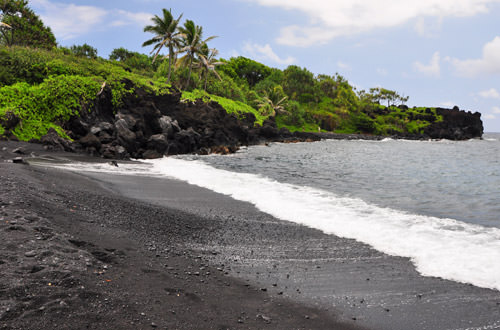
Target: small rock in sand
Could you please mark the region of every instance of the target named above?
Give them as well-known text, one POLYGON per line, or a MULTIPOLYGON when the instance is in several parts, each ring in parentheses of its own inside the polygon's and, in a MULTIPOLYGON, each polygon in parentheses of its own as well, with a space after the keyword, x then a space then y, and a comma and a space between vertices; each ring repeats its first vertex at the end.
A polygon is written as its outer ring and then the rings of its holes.
POLYGON ((13 159, 12 158, 12 162, 16 164, 29 164, 21 157, 17 157, 13 159))
POLYGON ((26 154, 26 148, 22 147, 17 147, 19 148, 14 148, 16 149, 12 150, 13 153, 22 154, 22 155, 26 154))
POLYGON ((28 257, 35 257, 37 254, 37 252, 33 250, 31 251, 29 251, 25 253, 25 256, 28 257))

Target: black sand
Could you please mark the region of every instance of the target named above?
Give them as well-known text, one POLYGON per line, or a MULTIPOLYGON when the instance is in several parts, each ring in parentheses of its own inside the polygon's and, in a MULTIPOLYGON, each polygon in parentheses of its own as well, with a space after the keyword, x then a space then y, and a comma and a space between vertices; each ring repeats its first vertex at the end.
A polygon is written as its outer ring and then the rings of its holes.
MULTIPOLYGON (((278 220, 260 212, 250 205, 178 181, 96 174, 77 174, 30 165, 4 163, 0 164, 0 240, 0 329, 146 329, 155 327, 163 329, 500 329, 500 292, 418 275, 407 259, 387 256, 357 242, 323 234, 318 231, 278 220)), ((10 152, 20 144, 2 143, 0 157, 10 159, 16 156, 10 152)), ((35 145, 26 145, 29 150, 39 155, 47 152, 35 145)))

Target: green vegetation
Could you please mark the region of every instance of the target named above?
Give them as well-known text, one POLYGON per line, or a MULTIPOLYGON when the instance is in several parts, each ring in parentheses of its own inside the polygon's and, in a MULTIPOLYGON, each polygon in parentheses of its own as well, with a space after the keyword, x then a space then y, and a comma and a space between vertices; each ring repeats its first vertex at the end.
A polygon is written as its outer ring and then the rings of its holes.
POLYGON ((105 60, 100 58, 92 59, 76 55, 59 48, 51 50, 37 49, 14 46, 9 48, 0 46, 0 120, 8 113, 13 113, 20 117, 21 122, 12 133, 22 140, 38 139, 47 132, 48 128, 53 127, 63 136, 67 137, 59 126, 72 115, 88 109, 102 87, 104 83, 111 87, 114 106, 118 109, 124 96, 135 91, 125 84, 126 80, 132 82, 133 86, 142 88, 151 93, 160 94, 169 93, 170 89, 164 79, 154 79, 133 70, 127 70, 127 66, 115 61, 105 60))
POLYGON ((49 49, 56 46, 56 40, 50 28, 45 26, 41 20, 28 6, 28 1, 24 0, 0 0, 0 21, 4 24, 0 24, 0 45, 12 46, 15 45, 36 47, 49 49))
MULTIPOLYGON (((87 44, 68 48, 56 46, 51 32, 31 10, 23 0, 0 0, 0 84, 0 122, 13 114, 20 119, 19 124, 10 131, 20 139, 25 140, 41 137, 52 126, 62 136, 66 136, 60 125, 71 116, 89 110, 97 94, 106 86, 111 88, 114 107, 118 110, 122 104, 124 96, 132 95, 137 88, 156 95, 170 93, 173 87, 182 90, 182 100, 216 101, 228 112, 241 117, 248 113, 255 114, 257 124, 262 124, 267 118, 274 119, 279 127, 286 127, 292 131, 320 131, 343 133, 360 133, 386 135, 406 133, 419 134, 433 122, 442 120, 432 108, 407 108, 404 104, 409 98, 383 88, 373 88, 368 91, 358 91, 341 75, 316 75, 304 68, 292 65, 282 71, 244 57, 217 59, 217 50, 209 47, 207 43, 215 37, 203 38, 203 28, 188 19, 181 25, 182 14, 175 20, 171 10, 163 10, 162 16, 155 16, 144 31, 154 35, 144 42, 143 46, 153 46, 150 56, 120 48, 114 49, 107 60, 98 56, 96 49, 87 44), (162 49, 167 49, 167 55, 161 56, 162 49), (26 22, 28 18, 36 22, 31 25, 26 22)), ((0 134, 4 134, 5 128, 0 126, 0 134)))
POLYGON ((0 89, 0 118, 9 113, 16 115, 21 121, 12 132, 21 140, 29 140, 33 138, 39 138, 48 132, 48 128, 53 127, 62 137, 67 137, 58 124, 68 120, 74 114, 78 114, 83 105, 92 101, 99 90, 100 84, 97 77, 88 77, 65 75, 47 78, 44 82, 38 85, 30 85, 25 82, 20 82, 13 85, 4 87, 0 89))
POLYGON ((215 95, 209 94, 205 91, 196 89, 190 92, 187 91, 183 91, 181 101, 191 101, 193 102, 200 99, 206 102, 214 101, 221 105, 228 113, 234 113, 239 117, 244 115, 248 113, 252 113, 256 118, 255 123, 262 125, 263 121, 269 117, 263 115, 258 111, 250 106, 240 101, 237 101, 215 95))
POLYGON ((159 54, 164 45, 169 50, 168 65, 168 74, 167 81, 170 82, 171 74, 171 69, 175 54, 175 49, 180 47, 182 43, 180 32, 178 29, 178 25, 182 15, 180 15, 178 19, 174 19, 170 10, 163 9, 163 19, 156 15, 152 20, 155 25, 149 25, 144 28, 144 32, 151 32, 155 34, 154 37, 144 42, 142 46, 155 45, 151 53, 155 53, 152 63, 154 62, 159 54))

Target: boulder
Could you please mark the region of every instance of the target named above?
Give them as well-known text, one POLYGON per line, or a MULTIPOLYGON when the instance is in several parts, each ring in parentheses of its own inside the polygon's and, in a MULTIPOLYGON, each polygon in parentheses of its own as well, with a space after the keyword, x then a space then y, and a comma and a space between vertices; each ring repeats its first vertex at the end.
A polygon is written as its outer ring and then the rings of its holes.
POLYGON ((6 130, 10 130, 16 127, 21 121, 19 117, 17 115, 10 111, 7 111, 4 115, 2 119, 0 121, 0 125, 6 130))
POLYGON ((114 128, 114 127, 111 123, 107 122, 100 122, 96 125, 95 125, 90 128, 90 132, 95 135, 99 134, 101 132, 105 132, 110 134, 113 132, 114 128))
POLYGON ((110 143, 114 140, 112 136, 106 132, 105 131, 101 131, 100 133, 99 131, 98 137, 101 143, 102 144, 106 144, 110 143))
POLYGON ((167 136, 171 138, 176 133, 182 130, 179 126, 177 121, 168 116, 163 116, 158 119, 158 123, 163 133, 167 134, 167 136))
POLYGON ((45 147, 45 148, 53 150, 62 150, 66 151, 73 152, 75 151, 70 141, 66 140, 59 136, 59 134, 52 128, 50 128, 46 134, 40 138, 40 143, 42 143, 45 147))
POLYGON ((279 132, 277 128, 272 126, 273 125, 266 124, 265 125, 261 127, 259 131, 259 135, 266 139, 274 139, 278 137, 279 137, 279 132))
POLYGON ((117 121, 120 120, 124 120, 128 129, 132 131, 136 125, 137 124, 137 120, 131 115, 124 114, 120 113, 116 114, 115 118, 117 121))
POLYGON ((101 142, 94 134, 90 133, 87 134, 87 135, 79 140, 79 142, 83 147, 88 148, 93 147, 97 150, 99 150, 101 147, 101 142))
POLYGON ((195 131, 192 127, 191 127, 186 130, 181 130, 180 132, 176 133, 174 137, 176 144, 175 148, 177 153, 189 153, 193 152, 199 148, 200 134, 195 131))
POLYGON ((157 151, 157 152, 162 154, 167 150, 168 146, 168 142, 166 134, 155 134, 157 135, 152 135, 148 140, 147 145, 148 149, 157 151))
POLYGON ((120 146, 107 145, 103 145, 100 152, 104 158, 113 159, 120 159, 129 158, 129 154, 126 151, 124 147, 120 146))
POLYGON ((163 154, 158 152, 154 150, 146 150, 142 155, 144 159, 152 159, 159 158, 163 157, 163 154))
POLYGON ((125 119, 120 119, 115 122, 115 127, 117 139, 118 143, 124 147, 129 153, 137 151, 136 138, 136 134, 129 129, 129 125, 125 119))

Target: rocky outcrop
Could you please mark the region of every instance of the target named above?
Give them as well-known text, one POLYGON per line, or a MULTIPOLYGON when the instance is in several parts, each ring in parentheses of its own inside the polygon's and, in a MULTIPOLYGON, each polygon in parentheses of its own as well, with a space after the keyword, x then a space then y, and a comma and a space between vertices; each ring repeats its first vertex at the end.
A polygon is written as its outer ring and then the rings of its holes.
POLYGON ((437 115, 441 115, 443 117, 443 121, 433 123, 424 130, 424 135, 434 139, 466 140, 467 139, 477 138, 482 136, 484 128, 481 119, 481 114, 478 112, 473 113, 469 111, 468 112, 460 110, 456 106, 452 109, 437 108, 436 111, 437 115))
POLYGON ((38 142, 44 145, 48 149, 53 150, 73 152, 75 151, 74 145, 69 141, 60 137, 58 133, 52 128, 50 128, 46 135, 42 136, 39 141, 29 141, 32 142, 38 142))
MULTIPOLYGON (((64 126, 71 138, 75 141, 73 145, 77 149, 108 158, 156 158, 168 155, 191 153, 207 154, 212 153, 233 153, 242 145, 246 145, 274 141, 310 140, 310 137, 295 136, 285 129, 278 130, 274 121, 267 120, 262 126, 254 127, 255 117, 251 114, 238 118, 234 115, 227 113, 217 102, 183 102, 179 91, 172 89, 169 94, 160 96, 150 95, 140 88, 125 99, 122 106, 115 112, 111 102, 111 90, 106 87, 98 97, 93 106, 82 111, 79 116, 74 116, 64 126)), ((126 88, 133 88, 130 82, 125 81, 126 88)))
MULTIPOLYGON (((65 123, 64 128, 75 142, 71 145, 65 144, 55 136, 55 131, 42 138, 43 142, 50 146, 70 150, 74 149, 84 151, 107 158, 156 158, 168 155, 191 153, 233 153, 242 145, 258 144, 264 142, 281 142, 314 141, 331 138, 335 139, 351 137, 338 134, 296 132, 292 134, 286 129, 279 130, 273 120, 266 120, 262 126, 254 126, 255 118, 251 113, 241 118, 228 114, 217 102, 181 102, 181 93, 173 88, 169 94, 158 96, 150 94, 141 89, 135 89, 135 92, 124 99, 122 106, 115 110, 111 102, 112 96, 110 88, 106 86, 89 109, 82 109, 79 116, 75 116, 65 123)), ((438 109, 437 114, 443 116, 444 121, 432 123, 420 136, 394 136, 406 138, 442 138, 458 140, 481 137, 483 130, 479 112, 474 114, 456 109, 438 109)), ((352 138, 378 139, 380 137, 353 135, 352 138)), ((130 81, 124 81, 126 89, 135 88, 130 81)))

